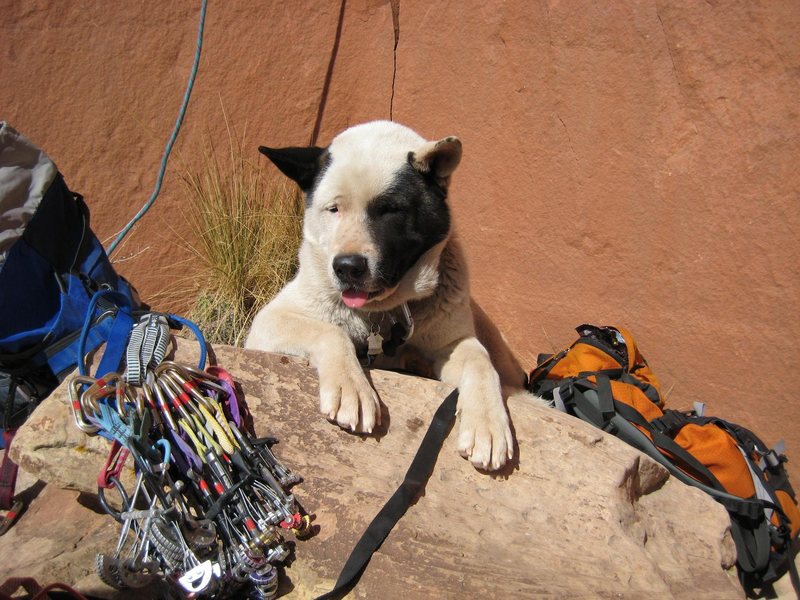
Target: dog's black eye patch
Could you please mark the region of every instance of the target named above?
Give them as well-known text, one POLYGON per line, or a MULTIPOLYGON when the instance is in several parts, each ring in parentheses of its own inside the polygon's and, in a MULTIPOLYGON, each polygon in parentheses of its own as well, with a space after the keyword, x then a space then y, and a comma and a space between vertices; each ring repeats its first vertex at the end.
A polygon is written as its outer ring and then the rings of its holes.
POLYGON ((407 164, 397 172, 392 182, 386 190, 371 200, 367 206, 368 225, 373 241, 379 249, 380 257, 378 269, 382 277, 389 286, 396 284, 424 253, 447 236, 450 226, 450 217, 444 190, 407 164))
POLYGON ((381 217, 393 214, 400 214, 409 210, 409 203, 401 201, 402 199, 389 195, 381 195, 373 200, 367 212, 373 217, 381 217))

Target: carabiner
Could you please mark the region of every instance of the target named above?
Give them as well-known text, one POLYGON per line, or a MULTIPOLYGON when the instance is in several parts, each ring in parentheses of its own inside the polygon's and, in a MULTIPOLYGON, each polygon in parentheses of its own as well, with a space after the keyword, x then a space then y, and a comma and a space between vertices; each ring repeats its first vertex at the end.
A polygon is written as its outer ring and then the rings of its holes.
POLYGON ((160 411, 169 428, 175 432, 179 432, 178 426, 177 426, 169 408, 169 404, 165 398, 162 388, 158 381, 153 385, 153 390, 155 394, 160 411))
POLYGON ((165 467, 169 464, 171 456, 171 444, 165 439, 162 438, 155 441, 154 446, 160 447, 163 452, 163 460, 161 464, 165 466, 165 467))
POLYGON ((83 396, 95 402, 101 398, 109 396, 112 390, 116 393, 118 389, 116 385, 112 388, 112 384, 116 384, 122 378, 119 373, 111 372, 95 380, 93 384, 88 389, 83 392, 83 396))
POLYGON ((74 376, 68 385, 68 393, 70 404, 70 408, 73 415, 74 421, 79 430, 89 435, 95 435, 100 429, 98 426, 91 423, 87 420, 82 402, 82 396, 79 390, 79 386, 84 385, 92 385, 95 381, 92 377, 78 376, 74 376))

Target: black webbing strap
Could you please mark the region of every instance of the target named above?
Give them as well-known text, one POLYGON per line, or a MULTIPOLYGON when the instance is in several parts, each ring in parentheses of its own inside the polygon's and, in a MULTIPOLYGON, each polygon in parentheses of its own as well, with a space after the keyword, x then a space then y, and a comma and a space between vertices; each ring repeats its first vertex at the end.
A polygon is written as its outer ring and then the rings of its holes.
POLYGON ((598 398, 599 408, 603 422, 608 422, 615 415, 615 402, 612 391, 610 381, 608 375, 598 373, 595 377, 597 383, 596 390, 598 398))
POLYGON ((571 407, 576 416, 591 423, 597 427, 612 434, 612 419, 616 414, 615 403, 609 377, 605 372, 598 371, 588 374, 595 377, 596 383, 586 378, 578 379, 569 381, 569 388, 561 388, 561 397, 565 404, 571 407), (597 401, 593 402, 585 396, 589 392, 596 394, 597 401))
POLYGON ((689 470, 691 475, 700 481, 719 491, 726 491, 724 487, 707 467, 701 463, 692 455, 670 438, 651 426, 643 416, 633 407, 618 401, 614 401, 617 412, 625 419, 648 430, 652 436, 653 442, 657 448, 666 451, 682 463, 684 468, 689 470))
POLYGON ((454 421, 458 393, 457 389, 452 391, 438 408, 402 483, 368 526, 351 552, 332 590, 320 596, 315 600, 325 600, 342 596, 355 585, 374 554, 380 547, 397 522, 402 518, 413 501, 423 490, 431 475, 444 440, 448 435, 454 421))
POLYGON ((691 420, 690 416, 682 412, 669 409, 664 409, 663 416, 651 420, 650 425, 661 433, 669 437, 674 438, 678 431, 684 427, 688 423, 693 422, 701 424, 691 420))

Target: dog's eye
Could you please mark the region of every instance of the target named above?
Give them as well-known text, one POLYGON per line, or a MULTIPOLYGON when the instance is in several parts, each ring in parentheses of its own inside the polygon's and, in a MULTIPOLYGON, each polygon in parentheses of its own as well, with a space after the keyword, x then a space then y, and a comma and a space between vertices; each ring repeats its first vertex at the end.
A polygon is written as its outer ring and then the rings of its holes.
POLYGON ((332 204, 334 205, 326 206, 325 210, 330 213, 338 213, 339 210, 338 205, 332 204))
POLYGON ((380 211, 380 215, 385 215, 399 213, 403 211, 403 207, 401 205, 394 203, 386 203, 381 206, 380 211))

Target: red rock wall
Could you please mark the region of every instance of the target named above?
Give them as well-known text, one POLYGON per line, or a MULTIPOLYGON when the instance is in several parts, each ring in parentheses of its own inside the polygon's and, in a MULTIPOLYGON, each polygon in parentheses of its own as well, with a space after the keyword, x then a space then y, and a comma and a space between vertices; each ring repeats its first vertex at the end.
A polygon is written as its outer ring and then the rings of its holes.
MULTIPOLYGON (((340 24, 340 2, 222 2, 210 0, 199 76, 160 199, 115 256, 119 269, 159 306, 171 302, 170 286, 192 268, 176 240, 184 231, 182 212, 190 209, 179 176, 184 164, 196 166, 205 135, 227 145, 222 106, 249 146, 308 143, 327 92, 317 138, 322 145, 345 126, 373 118, 394 118, 433 138, 456 133, 464 142, 465 156, 453 183, 452 207, 471 260, 475 297, 502 328, 525 363, 573 341, 573 328, 583 322, 622 324, 634 332, 676 408, 705 400, 714 412, 752 427, 770 442, 787 438, 796 485, 800 485, 800 404, 793 389, 800 324, 798 251, 800 47, 800 5, 790 0, 711 2, 474 2, 347 0, 340 24), (338 51, 326 86, 333 48, 338 51)), ((46 149, 93 210, 93 229, 108 242, 150 196, 163 149, 173 126, 193 58, 199 2, 61 2, 0 0, 1 117, 46 149)))

